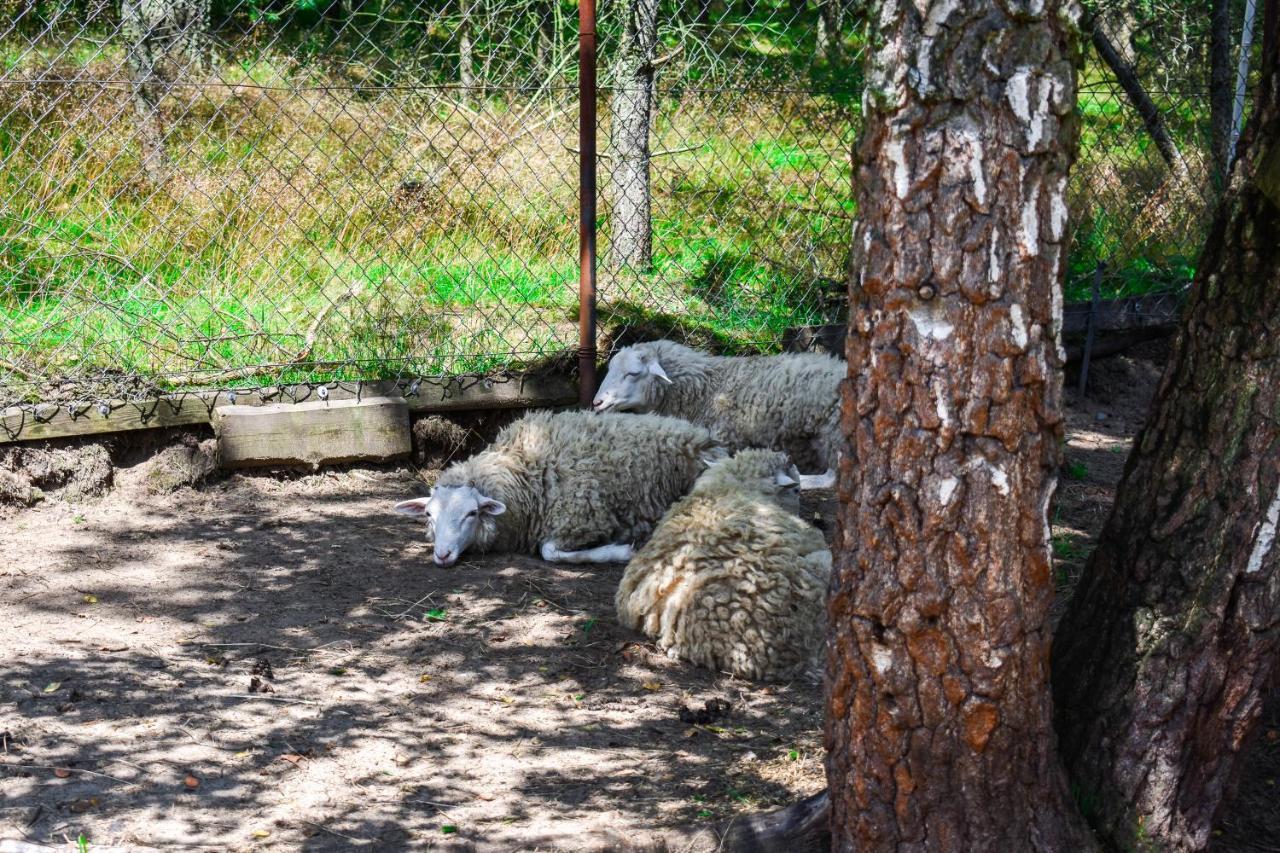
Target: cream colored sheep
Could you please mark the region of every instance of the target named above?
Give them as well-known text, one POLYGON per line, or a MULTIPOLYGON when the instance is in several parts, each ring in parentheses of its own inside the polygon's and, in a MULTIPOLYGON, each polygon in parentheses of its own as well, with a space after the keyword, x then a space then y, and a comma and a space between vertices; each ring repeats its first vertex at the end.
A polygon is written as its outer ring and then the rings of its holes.
POLYGON ((443 567, 455 564, 464 552, 535 552, 552 562, 624 562, 635 553, 631 544, 645 539, 668 507, 688 490, 709 463, 723 459, 727 454, 706 429, 675 418, 659 416, 595 415, 585 412, 536 412, 504 428, 488 449, 443 471, 429 496, 396 503, 394 511, 424 520, 434 541, 434 561, 443 567))
POLYGON ((620 623, 652 637, 671 656, 747 678, 765 680, 786 679, 815 671, 825 626, 824 604, 832 557, 821 532, 796 515, 798 474, 785 455, 777 451, 746 450, 702 473, 689 494, 670 508, 647 543, 628 564, 615 599, 620 623))

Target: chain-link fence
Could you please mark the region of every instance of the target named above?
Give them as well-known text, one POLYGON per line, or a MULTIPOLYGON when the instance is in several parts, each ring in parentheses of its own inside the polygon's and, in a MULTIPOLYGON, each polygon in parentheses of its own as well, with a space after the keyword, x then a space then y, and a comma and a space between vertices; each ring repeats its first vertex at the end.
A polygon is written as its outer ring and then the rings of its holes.
MULTIPOLYGON (((8 21, 0 37, 0 407, 144 397, 170 391, 514 371, 577 346, 577 6, 560 0, 155 0, 8 2, 8 21)), ((854 216, 851 153, 858 128, 862 34, 842 1, 606 0, 599 11, 600 330, 602 347, 636 336, 667 335, 722 351, 777 350, 788 328, 841 319, 854 216)), ((1189 280, 1214 188, 1201 69, 1167 80, 1129 59, 1179 157, 1171 161, 1111 67, 1091 51, 1081 81, 1082 148, 1072 196, 1076 230, 1067 298, 1087 295, 1097 261, 1109 261, 1107 296, 1177 288, 1189 280)))

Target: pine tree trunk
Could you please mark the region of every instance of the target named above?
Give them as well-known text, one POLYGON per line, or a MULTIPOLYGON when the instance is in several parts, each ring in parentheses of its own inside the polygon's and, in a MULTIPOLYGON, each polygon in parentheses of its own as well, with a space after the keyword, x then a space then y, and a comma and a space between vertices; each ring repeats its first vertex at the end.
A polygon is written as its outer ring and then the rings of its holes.
POLYGON ((838 64, 843 60, 842 42, 843 34, 844 0, 820 0, 817 43, 819 52, 830 65, 838 64))
POLYGON ((165 133, 160 105, 170 86, 202 70, 208 63, 208 35, 210 23, 210 0, 121 0, 121 33, 126 47, 126 65, 130 82, 131 94, 137 116, 142 171, 151 183, 162 183, 166 176, 165 133))
POLYGON ((1205 249, 1177 340, 1146 426, 1137 439, 1111 515, 1054 643, 1054 674, 1062 752, 1088 817, 1105 839, 1124 849, 1192 851, 1208 846, 1215 813, 1232 784, 1242 750, 1260 714, 1264 691, 1280 657, 1280 548, 1273 547, 1280 515, 1280 108, 1280 70, 1277 63, 1280 1, 1269 0, 1262 72, 1263 92, 1205 249))
POLYGON ((1228 173, 1232 115, 1233 77, 1230 13, 1231 5, 1230 0, 1212 0, 1210 28, 1210 74, 1209 87, 1211 142, 1211 164, 1210 173, 1215 189, 1223 187, 1228 173))
POLYGON ((826 741, 835 851, 1089 851, 1093 842, 1072 804, 1054 748, 1049 680, 1049 609, 1053 588, 1047 513, 1055 482, 1061 434, 1061 285, 1067 245, 1065 187, 1075 144, 1074 4, 1053 0, 998 4, 985 0, 935 0, 924 7, 881 0, 870 13, 877 50, 868 70, 865 125, 860 146, 858 280, 850 290, 849 378, 841 404, 848 443, 840 463, 840 512, 829 614, 826 741))
POLYGON ((654 65, 657 37, 658 0, 629 0, 625 9, 626 21, 615 69, 611 106, 610 166, 611 170, 611 224, 609 268, 615 272, 626 270, 635 273, 648 272, 652 255, 650 163, 650 127, 654 88, 654 65))
POLYGON ((460 100, 464 103, 469 103, 473 96, 476 80, 474 57, 474 31, 476 12, 475 6, 476 0, 460 0, 459 13, 460 17, 458 34, 459 40, 458 52, 459 58, 459 83, 462 90, 460 100))

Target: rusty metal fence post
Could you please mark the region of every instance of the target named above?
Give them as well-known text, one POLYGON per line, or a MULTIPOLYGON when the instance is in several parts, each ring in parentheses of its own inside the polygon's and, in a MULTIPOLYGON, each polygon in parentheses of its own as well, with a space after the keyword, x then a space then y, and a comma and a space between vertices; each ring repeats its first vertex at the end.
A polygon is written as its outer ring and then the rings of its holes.
POLYGON ((596 388, 596 182, 597 163, 596 148, 597 45, 595 0, 579 0, 579 199, 580 217, 579 232, 580 254, 579 289, 579 393, 581 407, 590 408, 596 388))

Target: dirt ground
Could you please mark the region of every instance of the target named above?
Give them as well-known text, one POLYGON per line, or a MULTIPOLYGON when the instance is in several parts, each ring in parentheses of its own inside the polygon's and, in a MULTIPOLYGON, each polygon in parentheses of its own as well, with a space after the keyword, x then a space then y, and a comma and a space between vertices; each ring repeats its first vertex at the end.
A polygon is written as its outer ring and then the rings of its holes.
MULTIPOLYGON (((392 501, 424 492, 433 471, 360 469, 304 475, 242 474, 157 497, 147 487, 146 465, 119 467, 105 497, 48 500, 0 519, 0 839, 46 842, 68 850, 82 834, 92 850, 179 847, 185 850, 308 850, 383 849, 576 850, 589 832, 631 836, 785 805, 822 788, 820 688, 814 684, 756 685, 673 662, 614 621, 612 597, 622 567, 564 567, 513 556, 472 559, 447 570, 433 566, 419 526, 388 511, 392 501)), ((1063 587, 1075 578, 1102 521, 1158 371, 1158 353, 1099 363, 1089 399, 1070 399, 1068 463, 1053 521, 1063 587)), ((1280 745, 1262 738, 1246 790, 1274 796, 1227 815, 1220 849, 1277 850, 1276 846, 1235 846, 1235 835, 1258 840, 1250 815, 1273 807, 1280 745)), ((805 504, 829 530, 834 503, 826 493, 805 504)))

